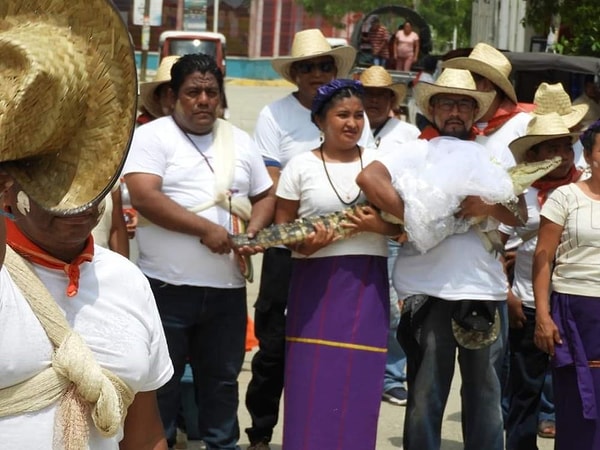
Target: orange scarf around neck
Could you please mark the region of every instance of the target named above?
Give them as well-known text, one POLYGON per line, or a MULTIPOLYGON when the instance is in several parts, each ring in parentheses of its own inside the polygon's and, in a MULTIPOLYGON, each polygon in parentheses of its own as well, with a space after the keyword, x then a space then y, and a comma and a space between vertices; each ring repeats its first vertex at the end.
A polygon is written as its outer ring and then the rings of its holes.
POLYGON ((521 103, 517 104, 513 103, 510 99, 506 98, 499 106, 494 115, 487 123, 486 127, 482 130, 474 126, 476 134, 487 136, 493 133, 503 126, 509 120, 519 113, 524 112, 532 112, 534 105, 524 104, 521 103))
POLYGON ((560 179, 544 180, 538 180, 533 183, 531 187, 538 189, 537 198, 540 206, 543 206, 549 195, 551 191, 561 186, 569 184, 576 181, 581 177, 582 171, 577 169, 574 164, 570 170, 568 174, 564 177, 560 179))
POLYGON ((15 252, 32 263, 53 269, 62 270, 68 276, 69 280, 66 291, 67 297, 72 297, 76 295, 79 287, 80 269, 80 265, 85 262, 91 262, 94 254, 93 241, 92 236, 88 237, 85 247, 80 255, 76 257, 69 263, 63 261, 52 256, 29 239, 16 225, 13 221, 6 219, 5 221, 7 233, 7 243, 15 252))

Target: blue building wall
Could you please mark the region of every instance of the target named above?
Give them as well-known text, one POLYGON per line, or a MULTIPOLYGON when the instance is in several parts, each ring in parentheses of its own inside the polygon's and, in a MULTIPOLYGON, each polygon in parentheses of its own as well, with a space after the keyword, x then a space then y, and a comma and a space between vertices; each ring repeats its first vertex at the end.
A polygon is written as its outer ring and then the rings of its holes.
MULTIPOLYGON (((228 55, 227 60, 226 76, 229 78, 244 78, 262 80, 268 80, 281 79, 281 76, 273 70, 270 58, 257 58, 229 57, 228 55)), ((148 82, 152 78, 158 67, 158 52, 148 52, 146 70, 147 68, 148 82)), ((136 52, 135 56, 138 69, 141 67, 141 52, 136 52)))

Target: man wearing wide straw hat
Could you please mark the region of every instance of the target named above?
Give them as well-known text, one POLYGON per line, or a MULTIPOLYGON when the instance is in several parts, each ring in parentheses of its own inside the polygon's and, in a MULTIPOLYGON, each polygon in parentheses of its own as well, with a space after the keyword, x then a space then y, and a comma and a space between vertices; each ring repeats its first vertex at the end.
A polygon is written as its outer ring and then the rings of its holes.
MULTIPOLYGON (((463 233, 450 235, 424 253, 417 252, 409 244, 402 248, 394 268, 393 281, 400 298, 405 298, 398 336, 407 355, 408 399, 404 431, 404 448, 408 450, 436 450, 440 448, 443 410, 447 400, 456 362, 456 351, 462 378, 462 412, 465 449, 503 450, 503 422, 500 408, 501 386, 495 367, 504 355, 504 341, 499 332, 499 319, 497 308, 506 301, 506 281, 500 261, 484 247, 476 231, 472 227, 463 233)), ((467 70, 445 69, 434 84, 421 82, 415 87, 416 102, 433 125, 426 135, 427 141, 417 141, 407 144, 407 151, 387 152, 363 170, 357 180, 369 200, 381 209, 401 219, 405 219, 405 207, 412 199, 404 199, 397 193, 395 177, 403 171, 409 151, 418 152, 432 164, 445 155, 448 166, 439 167, 438 177, 446 177, 449 170, 461 170, 463 161, 486 154, 485 168, 494 163, 506 168, 515 164, 508 148, 499 147, 491 150, 473 142, 472 124, 488 109, 494 94, 478 91, 472 77, 467 70)), ((487 216, 516 225, 525 214, 524 204, 514 210, 499 204, 485 204, 479 196, 465 196, 454 215, 460 218, 487 216)), ((455 183, 467 183, 460 174, 455 183)))
MULTIPOLYGON (((568 94, 564 89, 561 83, 550 84, 543 82, 537 89, 534 95, 534 101, 535 109, 531 112, 534 116, 547 114, 553 112, 558 113, 567 127, 572 131, 581 131, 585 126, 585 118, 590 110, 588 104, 578 104, 572 103, 568 94)), ((583 147, 578 139, 573 145, 573 149, 575 154, 575 163, 578 168, 586 170, 587 164, 583 156, 583 147)))
POLYGON ((0 71, 0 153, 4 162, 0 175, 6 221, 0 222, 0 252, 3 264, 0 276, 0 432, 3 448, 84 450, 91 449, 166 450, 166 443, 157 411, 155 391, 168 380, 173 372, 157 309, 147 281, 133 264, 115 253, 94 245, 91 231, 99 218, 99 200, 110 191, 125 157, 135 118, 136 69, 128 32, 115 8, 106 0, 91 0, 85 3, 54 0, 27 0, 0 3, 0 52, 4 61, 0 71))
POLYGON ((165 57, 161 61, 159 67, 153 80, 152 81, 140 83, 139 108, 141 113, 137 120, 138 124, 142 124, 159 117, 171 114, 175 102, 170 89, 169 85, 171 78, 171 68, 180 56, 175 55, 165 57))
MULTIPOLYGON (((393 116, 393 109, 397 108, 405 98, 407 89, 406 85, 401 83, 394 83, 389 73, 383 67, 373 65, 360 74, 360 80, 364 88, 363 102, 366 114, 369 120, 376 144, 381 151, 396 151, 399 144, 416 140, 420 133, 416 127, 393 116)), ((407 396, 405 386, 406 378, 405 372, 406 356, 396 338, 396 332, 400 318, 400 312, 397 293, 391 284, 391 276, 393 265, 398 254, 399 243, 388 240, 388 271, 390 275, 390 327, 388 337, 386 366, 382 398, 390 403, 398 405, 405 405, 407 396)))
POLYGON ((586 108, 572 108, 567 94, 556 85, 544 84, 538 88, 535 99, 537 106, 534 116, 527 128, 527 133, 509 144, 517 162, 535 162, 559 156, 563 159, 561 165, 532 185, 525 194, 528 211, 528 221, 524 226, 516 227, 501 226, 500 230, 506 238, 515 234, 522 242, 516 251, 513 282, 508 294, 508 306, 510 325, 509 337, 511 361, 507 389, 509 402, 506 423, 507 450, 535 448, 539 430, 549 434, 549 428, 554 422, 554 405, 550 402, 551 410, 545 411, 548 422, 538 420, 542 393, 546 394, 548 357, 532 343, 536 327, 536 314, 532 281, 532 269, 534 252, 536 247, 541 207, 555 188, 577 181, 583 173, 575 167, 573 145, 579 133, 570 131, 584 116, 586 108), (560 115, 555 112, 540 114, 550 108, 561 110, 564 114, 560 115), (560 102, 561 92, 568 97, 560 102), (554 99, 554 104, 545 102, 554 99), (562 103, 563 108, 557 107, 562 103))
MULTIPOLYGON (((264 107, 258 116, 254 137, 276 188, 280 171, 293 156, 319 146, 320 132, 310 119, 312 101, 319 87, 338 77, 346 77, 354 64, 356 50, 349 46, 331 47, 319 29, 308 29, 295 33, 291 49, 291 55, 274 59, 272 65, 275 71, 298 88, 294 92, 264 107)), ((246 430, 253 450, 266 450, 278 420, 279 404, 283 387, 285 336, 285 314, 291 266, 291 255, 288 248, 270 248, 264 253, 259 292, 255 308, 255 330, 259 343, 259 349, 252 361, 252 378, 247 390, 246 405, 252 419, 252 426, 246 430)), ((372 141, 369 127, 365 126, 359 145, 363 146, 372 141)))
POLYGON ((443 68, 455 68, 469 70, 475 79, 478 90, 495 93, 494 99, 489 107, 476 122, 479 136, 477 140, 487 146, 499 145, 507 146, 509 142, 525 133, 525 129, 530 119, 526 113, 529 109, 524 105, 518 103, 516 93, 509 78, 512 68, 510 62, 502 53, 486 43, 478 43, 468 57, 460 57, 449 59, 443 63, 443 68))

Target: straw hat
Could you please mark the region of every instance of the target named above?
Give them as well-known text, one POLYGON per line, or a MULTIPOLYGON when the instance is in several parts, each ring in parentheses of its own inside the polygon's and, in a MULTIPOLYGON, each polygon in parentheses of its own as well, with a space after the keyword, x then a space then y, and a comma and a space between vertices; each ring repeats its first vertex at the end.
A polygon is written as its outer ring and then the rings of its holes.
POLYGON ((485 43, 478 43, 473 49, 468 57, 460 57, 449 59, 443 63, 443 68, 455 68, 468 70, 486 78, 503 91, 513 103, 517 103, 517 98, 516 93, 509 78, 512 68, 510 61, 499 51, 493 47, 485 43))
POLYGON ((363 84, 364 88, 381 88, 391 90, 395 97, 392 107, 394 109, 398 108, 406 96, 407 90, 407 85, 400 83, 394 83, 390 74, 381 66, 373 65, 361 73, 360 78, 360 82, 363 84))
POLYGON ((558 138, 567 137, 571 137, 571 141, 575 142, 579 136, 579 132, 571 132, 559 114, 555 112, 542 115, 535 115, 527 126, 526 135, 518 138, 512 141, 509 146, 517 163, 523 162, 527 151, 535 145, 540 143, 558 138))
POLYGON ((0 158, 4 168, 36 202, 46 209, 59 214, 77 213, 107 193, 118 176, 131 139, 135 117, 137 85, 136 68, 128 31, 115 7, 108 0, 90 0, 83 2, 60 0, 20 0, 0 2, 0 158))
POLYGON ((567 128, 572 128, 578 124, 583 119, 589 108, 587 104, 572 105, 569 95, 565 92, 561 83, 551 84, 544 82, 538 88, 535 93, 534 100, 536 107, 532 114, 537 115, 544 115, 553 112, 558 113, 561 117, 567 128))
POLYGON ((335 61, 337 69, 337 77, 340 78, 346 77, 354 64, 356 54, 356 50, 352 47, 346 45, 332 48, 322 33, 319 29, 308 29, 296 33, 292 45, 290 56, 282 57, 272 60, 272 68, 285 79, 295 84, 290 74, 291 65, 295 62, 325 56, 332 56, 335 61))
POLYGON ((440 75, 434 83, 418 82, 414 89, 415 96, 417 105, 429 121, 433 123, 433 118, 429 111, 431 97, 440 94, 453 94, 469 96, 476 101, 479 109, 477 114, 474 119, 476 121, 485 114, 494 98, 494 93, 478 91, 474 80, 469 71, 458 69, 444 69, 440 75))
POLYGON ((171 68, 173 65, 180 57, 179 55, 173 55, 163 58, 161 61, 155 76, 151 82, 140 83, 140 87, 139 106, 143 107, 155 118, 164 116, 160 103, 154 94, 156 90, 159 86, 170 82, 171 78, 171 68))

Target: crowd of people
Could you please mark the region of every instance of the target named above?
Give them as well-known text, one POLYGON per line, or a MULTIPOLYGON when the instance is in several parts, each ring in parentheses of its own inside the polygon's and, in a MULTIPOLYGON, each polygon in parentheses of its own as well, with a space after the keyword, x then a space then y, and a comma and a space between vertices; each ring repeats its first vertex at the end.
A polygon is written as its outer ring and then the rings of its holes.
MULTIPOLYGON (((54 0, 45 15, 34 16, 40 5, 32 0, 0 17, 0 48, 13 61, 31 60, 19 90, 0 93, 3 168, 0 172, 4 219, 0 221, 0 429, 3 448, 163 450, 176 446, 177 428, 183 426, 182 378, 187 364, 192 369, 195 431, 208 450, 239 450, 239 376, 244 358, 248 320, 246 282, 252 276, 251 255, 264 253, 254 314, 258 342, 245 402, 251 418, 248 450, 270 450, 283 396, 283 448, 287 450, 375 450, 380 401, 406 407, 402 448, 409 450, 440 450, 444 412, 456 366, 460 370, 463 442, 466 450, 536 450, 538 434, 555 438, 555 449, 600 449, 600 358, 596 325, 600 322, 598 207, 600 200, 600 121, 589 102, 598 103, 597 85, 586 80, 585 99, 573 103, 560 84, 540 84, 532 104, 520 103, 509 78, 512 66, 502 53, 485 43, 477 44, 468 56, 446 60, 437 79, 422 77, 412 88, 422 119, 417 127, 394 116, 407 91, 379 63, 363 71, 358 79, 348 79, 357 52, 349 46, 332 48, 319 29, 296 32, 290 55, 272 60, 273 69, 295 86, 295 91, 261 109, 253 137, 224 119, 225 91, 223 74, 212 57, 196 53, 166 60, 154 82, 144 84, 136 116, 135 67, 126 30, 117 13, 105 0, 90 0, 96 15, 54 0), (230 235, 246 233, 250 239, 272 223, 279 225, 345 210, 336 229, 317 220, 303 240, 282 246, 234 245, 230 235), (117 182, 121 176, 136 217, 135 237, 140 254, 132 264, 117 182), (554 158, 553 165, 522 192, 515 192, 509 176, 554 158), (29 141, 16 131, 32 123, 28 106, 53 119, 29 141), (62 54, 68 68, 53 65, 38 56, 49 35, 60 36, 51 50, 62 54), (41 90, 34 80, 41 74, 62 89, 41 90), (104 102, 92 101, 89 92, 101 89, 104 102), (90 28, 99 35, 86 42, 90 28), (20 15, 36 18, 23 24, 20 15)), ((420 49, 408 22, 398 32, 393 57, 409 68, 420 49)), ((10 66, 2 66, 0 79, 16 76, 10 66)), ((372 36, 384 33, 374 22, 372 36)))

